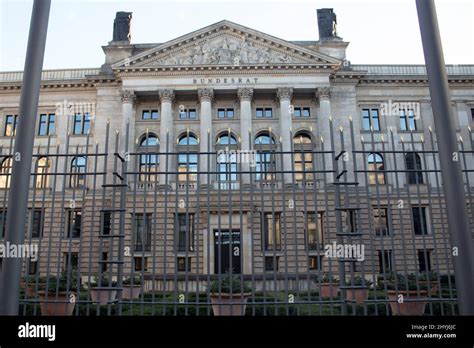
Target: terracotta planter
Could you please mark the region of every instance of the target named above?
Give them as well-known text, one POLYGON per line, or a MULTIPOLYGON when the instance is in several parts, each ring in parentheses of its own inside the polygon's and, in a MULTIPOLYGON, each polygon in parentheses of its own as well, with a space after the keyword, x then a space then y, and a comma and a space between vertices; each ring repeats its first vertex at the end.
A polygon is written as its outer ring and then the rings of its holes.
POLYGON ((363 288, 351 289, 347 288, 346 291, 346 300, 350 301, 354 301, 358 304, 362 304, 364 300, 368 300, 368 288, 363 288))
POLYGON ((337 283, 321 283, 321 297, 337 297, 339 290, 339 284, 337 283))
POLYGON ((108 289, 96 288, 92 288, 90 289, 91 297, 92 301, 97 302, 99 302, 100 305, 104 305, 108 304, 109 301, 113 301, 116 299, 116 295, 117 291, 116 290, 108 289))
POLYGON ((419 297, 427 297, 427 291, 421 291, 419 292, 415 290, 411 291, 403 290, 399 290, 398 292, 394 290, 388 290, 387 293, 388 298, 391 302, 390 301, 390 306, 392 311, 392 315, 423 315, 425 310, 426 302, 408 302, 398 303, 398 295, 403 295, 404 300, 409 299, 414 299, 419 297))
POLYGON ((214 316, 241 316, 245 315, 246 304, 249 294, 245 293, 243 294, 225 294, 227 293, 215 294, 214 293, 210 295, 214 316))
POLYGON ((40 290, 38 293, 40 299, 41 315, 44 316, 71 316, 74 310, 75 306, 75 302, 70 302, 72 292, 60 292, 59 294, 53 293, 48 293, 47 302, 41 302, 46 300, 46 292, 40 290))
POLYGON ((141 285, 123 285, 122 299, 135 299, 139 298, 141 291, 141 285))
POLYGON ((425 288, 428 288, 428 291, 427 292, 432 296, 437 294, 439 286, 439 283, 435 280, 431 281, 430 282, 429 286, 430 285, 429 289, 428 287, 428 281, 420 281, 419 283, 421 287, 423 285, 425 288))
POLYGON ((25 281, 22 280, 20 283, 20 287, 24 290, 27 297, 34 297, 35 293, 35 284, 30 284, 25 281))

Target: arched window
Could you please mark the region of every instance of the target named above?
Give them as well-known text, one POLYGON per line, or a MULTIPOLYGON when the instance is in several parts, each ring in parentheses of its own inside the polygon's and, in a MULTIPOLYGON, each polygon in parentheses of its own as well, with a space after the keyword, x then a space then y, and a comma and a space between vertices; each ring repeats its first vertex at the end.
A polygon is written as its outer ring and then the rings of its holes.
POLYGON ((7 157, 2 161, 0 169, 0 188, 9 188, 10 186, 11 179, 12 165, 12 159, 11 157, 7 157))
POLYGON ((216 144, 217 156, 217 161, 218 181, 221 189, 237 188, 237 166, 238 158, 239 154, 237 153, 238 145, 236 138, 231 133, 225 133, 218 136, 216 144))
POLYGON ((178 152, 178 182, 197 182, 198 152, 198 141, 196 136, 192 134, 188 133, 178 138, 178 144, 177 148, 178 152))
POLYGON ((196 136, 192 134, 186 134, 179 137, 178 144, 179 145, 189 145, 191 146, 198 145, 198 141, 196 136))
POLYGON ((237 145, 237 141, 233 134, 223 134, 219 136, 217 140, 217 145, 237 145))
POLYGON ((272 135, 268 131, 260 134, 256 137, 254 142, 255 146, 256 155, 255 172, 256 177, 254 178, 258 181, 274 181, 276 178, 276 162, 274 150, 275 150, 275 141, 272 135))
POLYGON ((159 156, 158 152, 159 148, 159 141, 156 135, 152 133, 147 133, 141 138, 139 150, 140 154, 139 161, 139 182, 158 182, 159 174, 158 176, 159 168, 159 156))
POLYGON ((85 186, 86 174, 85 176, 86 168, 86 164, 87 162, 86 157, 82 156, 77 156, 72 159, 71 164, 71 174, 70 187, 75 188, 84 188, 85 186))
POLYGON ((50 160, 46 157, 40 157, 37 162, 36 175, 36 188, 44 188, 49 187, 49 175, 48 175, 50 170, 51 164, 50 160))
POLYGON ((274 138, 270 134, 265 132, 261 134, 255 138, 255 145, 270 145, 275 144, 275 142, 274 138))
POLYGON ((381 154, 377 153, 371 153, 368 157, 368 180, 370 185, 380 184, 381 185, 385 184, 384 160, 381 154))
POLYGON ((408 170, 407 175, 407 181, 409 185, 418 184, 423 184, 423 178, 421 160, 418 154, 414 152, 410 152, 405 154, 405 160, 406 170, 408 170))
POLYGON ((309 182, 313 181, 314 177, 313 172, 313 164, 312 141, 310 135, 304 132, 301 132, 296 134, 293 138, 294 150, 294 162, 295 180, 298 182, 309 182))

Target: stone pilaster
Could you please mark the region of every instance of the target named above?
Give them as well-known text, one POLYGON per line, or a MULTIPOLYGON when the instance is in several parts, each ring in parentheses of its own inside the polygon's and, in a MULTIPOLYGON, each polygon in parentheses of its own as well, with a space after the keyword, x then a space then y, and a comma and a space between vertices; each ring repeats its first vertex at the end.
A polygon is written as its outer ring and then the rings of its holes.
MULTIPOLYGON (((250 136, 251 136, 252 122, 252 112, 251 103, 253 95, 253 89, 249 88, 238 88, 237 94, 240 100, 240 124, 241 142, 240 147, 241 151, 251 151, 253 142, 250 136)), ((241 169, 244 173, 241 180, 243 185, 250 185, 250 174, 248 173, 250 170, 250 163, 245 163, 241 163, 241 169)), ((249 158, 249 156, 241 156, 244 158, 249 158)))
POLYGON ((124 153, 129 152, 127 153, 133 152, 134 143, 135 135, 135 121, 133 118, 133 109, 136 98, 135 94, 133 90, 121 90, 122 108, 122 114, 121 137, 122 142, 121 149, 124 153), (128 130, 128 141, 126 141, 127 128, 128 130))
MULTIPOLYGON (((317 127, 319 136, 323 139, 324 143, 325 150, 330 150, 331 146, 330 137, 331 132, 330 128, 331 106, 331 91, 330 87, 321 87, 316 90, 315 94, 316 98, 319 103, 319 113, 317 116, 317 127)), ((326 158, 326 165, 328 168, 328 170, 332 170, 332 161, 328 158, 326 158)), ((332 174, 328 173, 326 176, 326 180, 328 183, 333 181, 332 174)))
POLYGON ((214 95, 213 90, 209 88, 200 88, 198 91, 198 95, 200 102, 200 139, 199 148, 201 153, 199 157, 200 172, 203 173, 200 177, 200 186, 203 187, 211 182, 212 176, 206 173, 209 171, 208 161, 209 163, 214 159, 211 157, 205 152, 210 152, 212 144, 208 143, 210 139, 213 139, 212 132, 212 102, 214 95))
MULTIPOLYGON (((282 145, 281 143, 281 148, 283 152, 290 152, 292 148, 292 134, 291 136, 292 124, 291 101, 293 94, 293 89, 289 88, 277 88, 277 96, 280 102, 280 130, 282 145)), ((288 184, 292 183, 292 157, 290 153, 284 153, 282 157, 283 159, 282 167, 284 171, 283 178, 284 184, 288 184)))
MULTIPOLYGON (((174 90, 169 89, 158 90, 158 94, 161 102, 160 125, 160 153, 173 152, 173 124, 172 105, 174 98, 174 90)), ((160 157, 160 170, 162 174, 160 174, 160 185, 169 185, 173 178, 173 176, 164 174, 163 173, 169 172, 174 170, 171 156, 162 154, 160 157)))

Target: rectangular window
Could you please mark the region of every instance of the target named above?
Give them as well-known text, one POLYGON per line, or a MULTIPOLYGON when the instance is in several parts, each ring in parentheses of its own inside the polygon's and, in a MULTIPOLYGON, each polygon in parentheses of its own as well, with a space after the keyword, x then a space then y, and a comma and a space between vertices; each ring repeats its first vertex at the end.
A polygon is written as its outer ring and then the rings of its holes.
POLYGON ((269 257, 265 257, 265 271, 278 271, 279 259, 279 257, 267 256, 269 257))
POLYGON ((38 261, 34 261, 30 260, 29 262, 28 269, 28 274, 31 275, 35 275, 37 273, 38 269, 38 261))
POLYGON ((259 118, 272 118, 272 108, 256 108, 256 117, 259 118))
POLYGON ((388 210, 387 208, 383 208, 373 207, 372 210, 373 218, 372 222, 373 226, 376 236, 389 236, 390 234, 388 215, 388 210))
POLYGON ((5 124, 4 135, 7 136, 15 136, 16 134, 16 129, 17 119, 18 115, 7 115, 5 119, 5 124))
POLYGON ((81 114, 79 113, 74 116, 74 121, 73 134, 78 135, 84 135, 89 134, 90 128, 90 114, 88 113, 81 114))
POLYGON ((293 117, 299 118, 302 117, 306 117, 304 118, 310 117, 310 108, 308 107, 295 107, 294 110, 293 117))
POLYGON ((179 118, 182 119, 196 119, 197 117, 196 109, 181 109, 179 113, 179 118))
POLYGON ((380 131, 379 112, 380 111, 376 108, 370 108, 365 109, 362 109, 362 126, 363 130, 370 131, 372 127, 373 131, 380 131))
POLYGON ((55 114, 40 114, 39 120, 39 124, 38 135, 42 136, 51 135, 55 134, 55 114))
POLYGON ((155 120, 159 118, 158 110, 142 110, 142 119, 145 120, 151 120, 151 119, 155 120))
POLYGON ((230 118, 234 118, 234 109, 232 108, 219 108, 217 114, 217 115, 219 119, 230 118))
POLYGON ((191 258, 182 257, 178 257, 177 260, 177 271, 180 272, 190 272, 191 270, 191 258))
POLYGON ((101 235, 110 235, 111 229, 112 213, 108 211, 104 211, 102 212, 101 213, 101 235))
POLYGON ((177 216, 177 222, 176 228, 178 241, 177 246, 179 252, 192 251, 194 250, 194 233, 195 227, 194 218, 194 214, 190 213, 178 213, 177 216))
POLYGON ((378 252, 379 266, 379 273, 385 273, 389 272, 393 270, 393 258, 392 251, 390 250, 386 250, 384 251, 380 251, 378 252))
POLYGON ((417 129, 416 124, 416 117, 414 111, 415 110, 405 110, 401 109, 399 114, 400 120, 400 130, 405 131, 411 130, 415 130, 417 129))
POLYGON ((108 253, 106 252, 102 252, 101 259, 101 273, 106 272, 108 267, 107 268, 108 253))
POLYGON ((68 252, 64 253, 64 271, 68 271, 73 269, 77 269, 78 267, 79 262, 78 253, 76 252, 68 252))
POLYGON ((67 225, 66 238, 80 238, 81 236, 82 215, 82 211, 78 210, 72 210, 68 209, 67 212, 67 225))
POLYGON ((196 182, 197 180, 198 155, 194 153, 179 153, 178 158, 178 182, 196 182))
POLYGON ((316 213, 312 212, 307 214, 307 230, 308 246, 308 250, 316 250, 324 248, 323 231, 323 212, 316 213))
POLYGON ((146 257, 134 257, 134 270, 137 271, 144 271, 144 272, 148 270, 148 258, 146 257))
POLYGON ((318 271, 322 270, 322 262, 323 256, 310 256, 309 259, 309 270, 312 271, 318 271))
POLYGON ((275 154, 270 152, 264 151, 259 151, 256 155, 255 173, 255 177, 257 181, 272 181, 276 179, 276 167, 275 154))
POLYGON ((341 212, 342 224, 342 233, 353 233, 357 232, 356 225, 357 227, 357 211, 353 209, 348 209, 346 210, 342 210, 341 212))
POLYGON ((419 272, 429 272, 432 270, 431 265, 431 251, 429 250, 418 250, 417 252, 418 260, 419 272))
POLYGON ((0 211, 0 238, 4 238, 5 230, 6 226, 7 210, 5 209, 1 210, 0 211))
POLYGON ((412 211, 413 225, 415 235, 426 235, 428 234, 427 213, 427 208, 425 207, 412 207, 412 211))
POLYGON ((275 250, 281 250, 281 217, 280 213, 264 213, 263 215, 262 213, 263 221, 262 223, 263 227, 264 250, 268 251, 275 250))
POLYGON ((134 251, 151 251, 151 232, 152 214, 148 213, 144 214, 140 213, 138 214, 134 214, 134 241, 133 239, 134 245, 134 251))
POLYGON ((43 234, 43 227, 44 221, 43 214, 43 210, 39 209, 34 209, 33 212, 30 208, 29 213, 29 220, 31 232, 31 238, 42 238, 43 234))
POLYGON ((312 182, 314 177, 312 172, 313 170, 313 153, 304 151, 299 151, 294 154, 294 162, 295 180, 298 182, 312 182))

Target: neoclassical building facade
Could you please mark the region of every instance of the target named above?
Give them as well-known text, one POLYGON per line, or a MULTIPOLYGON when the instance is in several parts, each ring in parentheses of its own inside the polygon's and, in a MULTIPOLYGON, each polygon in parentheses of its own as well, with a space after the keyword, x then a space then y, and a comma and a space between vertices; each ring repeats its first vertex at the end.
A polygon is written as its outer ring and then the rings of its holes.
MULTIPOLYGON (((197 286, 208 277, 231 270, 258 282, 257 287, 304 287, 300 281, 325 272, 362 274, 367 277, 390 271, 452 273, 451 250, 446 222, 437 146, 425 66, 395 65, 352 65, 345 53, 349 44, 337 36, 331 9, 320 11, 320 38, 316 41, 288 41, 224 20, 162 44, 131 44, 129 29, 131 13, 117 13, 112 41, 102 47, 106 62, 99 68, 43 71, 33 161, 27 240, 40 244, 40 259, 25 264, 25 272, 32 274, 52 273, 76 265, 84 276, 106 270, 118 275, 136 273, 157 281, 156 289, 173 289, 175 284, 197 286), (365 246, 361 261, 355 255, 332 257, 326 252, 333 243, 365 246)), ((0 72, 0 121, 2 222, 7 208, 13 144, 23 72, 0 72)), ((469 169, 472 147, 471 125, 474 115, 474 66, 447 66, 455 124, 463 148, 459 160, 469 169)), ((466 173, 466 197, 469 204, 472 178, 466 173)))

